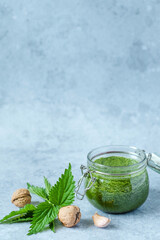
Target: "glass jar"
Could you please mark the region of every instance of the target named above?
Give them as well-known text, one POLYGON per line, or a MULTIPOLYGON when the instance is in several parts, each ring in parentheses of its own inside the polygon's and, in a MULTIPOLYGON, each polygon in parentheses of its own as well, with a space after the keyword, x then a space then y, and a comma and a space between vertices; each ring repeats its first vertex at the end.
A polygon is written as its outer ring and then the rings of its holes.
POLYGON ((146 169, 147 165, 157 172, 160 172, 160 162, 159 157, 154 154, 146 154, 144 150, 137 149, 136 147, 122 146, 106 146, 97 148, 88 153, 87 158, 87 167, 81 165, 82 175, 79 181, 77 186, 76 193, 78 199, 83 199, 85 193, 90 203, 97 208, 105 212, 112 213, 123 213, 131 211, 141 206, 146 200, 148 195, 149 189, 149 183, 148 174, 146 169), (83 180, 85 178, 85 189, 83 194, 79 193, 80 186, 83 180), (102 164, 105 159, 110 159, 110 164, 102 164), (118 163, 119 159, 121 160, 121 164, 118 163))

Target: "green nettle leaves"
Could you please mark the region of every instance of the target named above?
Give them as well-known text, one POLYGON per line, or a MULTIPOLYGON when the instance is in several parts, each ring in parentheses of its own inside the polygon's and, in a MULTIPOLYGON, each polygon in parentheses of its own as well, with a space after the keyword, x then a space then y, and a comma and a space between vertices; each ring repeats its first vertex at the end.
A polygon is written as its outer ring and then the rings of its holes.
POLYGON ((0 219, 0 224, 3 223, 7 223, 26 222, 31 221, 31 224, 30 229, 28 235, 35 234, 41 231, 47 226, 48 224, 50 229, 54 232, 55 232, 55 226, 54 221, 58 214, 60 208, 65 206, 70 205, 74 202, 75 194, 74 192, 75 188, 75 181, 74 181, 71 169, 71 164, 69 164, 69 166, 61 176, 57 182, 53 187, 45 177, 44 176, 44 180, 45 188, 34 186, 27 183, 28 189, 30 192, 37 195, 45 200, 45 202, 40 203, 36 208, 33 204, 29 204, 17 211, 12 211, 9 215, 5 216, 1 221, 0 219))
POLYGON ((49 226, 52 232, 53 231, 55 234, 55 225, 53 220, 49 225, 49 226))
POLYGON ((45 189, 48 196, 50 191, 50 190, 52 187, 48 180, 46 180, 48 179, 44 177, 45 189))
POLYGON ((4 217, 4 218, 0 220, 0 223, 11 223, 20 222, 31 221, 33 216, 33 213, 36 208, 35 206, 31 204, 26 204, 24 208, 21 208, 21 209, 17 211, 13 211, 9 214, 4 217))
POLYGON ((32 219, 30 230, 28 234, 29 235, 40 232, 41 231, 45 228, 45 226, 55 219, 57 216, 59 209, 58 207, 52 206, 54 205, 48 202, 43 202, 39 204, 34 212, 33 217, 33 221, 32 219))
POLYGON ((37 195, 46 200, 47 200, 47 196, 46 189, 44 188, 31 185, 28 183, 27 184, 28 190, 31 191, 29 192, 37 195))
POLYGON ((75 182, 74 182, 71 170, 71 166, 69 163, 69 168, 65 170, 64 174, 61 175, 61 179, 60 177, 59 180, 51 189, 49 193, 49 201, 55 205, 57 205, 61 207, 68 206, 66 205, 70 205, 73 203, 75 195, 74 192, 75 186, 75 182))

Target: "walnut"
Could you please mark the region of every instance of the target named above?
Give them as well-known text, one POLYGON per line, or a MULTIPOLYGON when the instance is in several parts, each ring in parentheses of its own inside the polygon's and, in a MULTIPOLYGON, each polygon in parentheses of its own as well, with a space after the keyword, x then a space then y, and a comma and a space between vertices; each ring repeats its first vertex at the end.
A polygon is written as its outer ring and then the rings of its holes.
POLYGON ((20 208, 25 206, 26 204, 30 204, 31 202, 31 197, 30 193, 27 189, 21 188, 22 189, 17 189, 13 194, 11 200, 11 201, 15 206, 20 207, 20 208))
POLYGON ((59 220, 63 223, 64 226, 69 228, 74 226, 79 222, 81 217, 81 213, 79 207, 75 206, 71 206, 73 205, 69 206, 63 207, 59 210, 58 216, 59 220))

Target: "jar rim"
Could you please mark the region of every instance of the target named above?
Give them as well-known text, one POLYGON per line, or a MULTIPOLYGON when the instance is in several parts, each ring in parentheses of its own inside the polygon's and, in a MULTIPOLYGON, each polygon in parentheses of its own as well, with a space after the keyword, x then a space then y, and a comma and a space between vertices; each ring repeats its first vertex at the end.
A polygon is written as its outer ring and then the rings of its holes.
POLYGON ((111 169, 117 171, 115 170, 119 170, 123 172, 134 172, 138 170, 138 171, 145 167, 147 162, 147 157, 145 151, 138 148, 134 146, 120 145, 104 145, 106 146, 102 146, 92 149, 87 155, 88 165, 93 167, 94 169, 98 169, 97 168, 103 172, 107 170, 110 171, 111 169), (139 162, 132 164, 128 166, 109 166, 100 164, 93 161, 97 156, 102 156, 105 154, 115 154, 113 153, 120 154, 130 154, 138 157, 140 160, 139 162), (99 152, 98 154, 96 153, 99 152))

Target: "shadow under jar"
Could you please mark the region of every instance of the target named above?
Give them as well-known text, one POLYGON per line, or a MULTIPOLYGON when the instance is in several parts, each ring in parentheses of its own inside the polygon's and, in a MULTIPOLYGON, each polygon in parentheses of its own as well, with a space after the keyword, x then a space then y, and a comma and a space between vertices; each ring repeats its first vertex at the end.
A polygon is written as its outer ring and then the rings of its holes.
POLYGON ((85 178, 85 190, 84 194, 80 194, 77 189, 77 194, 82 195, 82 199, 85 193, 90 203, 97 208, 105 212, 112 213, 123 213, 131 211, 139 207, 144 203, 147 198, 149 191, 149 183, 148 174, 146 169, 148 161, 151 168, 158 171, 154 162, 152 162, 151 156, 146 154, 144 150, 140 150, 134 147, 120 146, 105 146, 107 147, 102 147, 92 150, 87 156, 87 169, 82 165, 81 169, 86 169, 86 173, 83 173, 82 178, 85 178))

